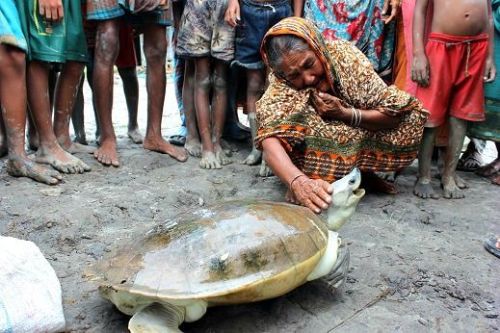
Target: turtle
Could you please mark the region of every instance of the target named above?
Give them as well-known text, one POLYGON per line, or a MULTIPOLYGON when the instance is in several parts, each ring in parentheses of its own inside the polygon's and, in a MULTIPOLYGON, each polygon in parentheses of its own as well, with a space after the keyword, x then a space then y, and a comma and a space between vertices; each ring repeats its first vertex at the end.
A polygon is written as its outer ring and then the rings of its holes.
POLYGON ((158 332, 180 332, 180 323, 199 320, 205 313, 208 306, 247 303, 278 297, 309 281, 323 277, 327 279, 333 288, 339 287, 345 279, 348 268, 349 254, 345 246, 341 246, 337 231, 353 213, 365 191, 359 188, 361 177, 357 168, 333 184, 332 205, 328 208, 325 221, 307 208, 287 203, 245 199, 228 201, 181 214, 166 222, 158 225, 135 241, 118 248, 92 266, 88 274, 98 283, 100 295, 109 300, 122 312, 132 317, 127 326, 132 333, 158 332))

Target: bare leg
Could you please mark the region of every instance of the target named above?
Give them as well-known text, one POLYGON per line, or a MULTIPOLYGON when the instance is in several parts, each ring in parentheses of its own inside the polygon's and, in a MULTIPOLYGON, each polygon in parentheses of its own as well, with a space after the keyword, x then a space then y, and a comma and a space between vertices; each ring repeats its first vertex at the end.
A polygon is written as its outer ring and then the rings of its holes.
MULTIPOLYGON (((7 143, 5 126, 3 120, 1 113, 0 114, 0 157, 6 156, 7 154, 7 143)), ((0 107, 1 108, 2 108, 1 104, 0 107)))
POLYGON ((213 81, 213 86, 214 96, 212 102, 213 121, 212 140, 216 157, 221 166, 232 163, 221 146, 221 139, 224 127, 227 104, 227 86, 228 64, 218 60, 215 63, 215 67, 213 81))
POLYGON ((40 144, 36 154, 36 161, 43 163, 49 164, 56 169, 64 173, 82 173, 90 170, 90 167, 77 158, 63 150, 57 141, 56 137, 53 130, 50 111, 50 104, 48 90, 48 66, 44 63, 37 61, 31 61, 28 66, 28 99, 30 107, 37 130, 39 136, 40 144))
POLYGON ((123 89, 126 100, 129 118, 128 123, 128 136, 132 141, 134 143, 139 144, 143 142, 143 137, 139 130, 138 125, 137 119, 138 115, 139 91, 139 85, 137 76, 136 67, 131 67, 127 68, 117 68, 123 83, 123 89))
POLYGON ((444 163, 444 168, 442 176, 443 196, 448 199, 455 199, 464 198, 465 196, 462 190, 457 185, 455 177, 456 175, 456 167, 459 159, 462 146, 464 141, 467 128, 467 122, 453 117, 449 117, 450 127, 450 135, 444 163))
POLYGON ((188 156, 184 149, 176 147, 163 139, 161 131, 161 126, 165 96, 166 80, 165 68, 167 45, 165 27, 157 24, 149 24, 145 26, 144 35, 144 51, 147 62, 147 80, 148 102, 148 117, 146 135, 143 146, 149 150, 167 154, 179 161, 183 162, 187 160, 188 156))
POLYGON ((434 191, 431 185, 431 164, 432 156, 436 134, 436 128, 424 128, 423 138, 418 156, 418 178, 415 184, 413 192, 416 196, 425 199, 429 198, 436 199, 440 197, 434 191))
POLYGON ((89 145, 86 139, 85 127, 84 122, 84 98, 83 91, 84 77, 80 81, 73 111, 71 115, 72 122, 75 135, 75 142, 85 145, 89 145))
POLYGON ((189 154, 195 157, 201 157, 201 146, 200 137, 198 131, 195 107, 194 104, 194 77, 195 73, 194 68, 194 62, 191 60, 186 60, 185 65, 185 69, 183 89, 182 96, 185 115, 186 119, 187 133, 185 148, 189 154))
POLYGON ((202 144, 202 157, 200 163, 200 168, 211 169, 217 169, 222 167, 216 157, 212 140, 212 133, 210 111, 210 101, 209 96, 211 84, 210 83, 210 59, 207 57, 195 59, 195 81, 194 88, 195 104, 198 127, 202 144))
POLYGON ((262 156, 262 152, 256 149, 254 142, 256 135, 257 131, 256 112, 256 102, 262 97, 265 81, 265 74, 263 70, 247 70, 247 98, 246 103, 248 114, 249 122, 251 130, 252 138, 252 150, 251 152, 242 163, 249 165, 255 165, 261 162, 262 156))
POLYGON ((70 119, 75 105, 75 101, 78 93, 79 87, 83 72, 84 64, 79 62, 69 61, 64 64, 56 87, 55 96, 54 132, 61 147, 70 153, 94 153, 94 148, 77 143, 73 143, 69 133, 70 119))
POLYGON ((40 182, 53 185, 58 183, 62 178, 58 172, 48 167, 35 163, 26 156, 25 147, 25 137, 26 117, 27 101, 26 76, 25 53, 16 48, 0 44, 0 99, 2 102, 2 110, 0 118, 4 120, 1 126, 5 126, 5 137, 8 150, 8 160, 6 164, 6 169, 9 174, 16 177, 28 177, 40 182))

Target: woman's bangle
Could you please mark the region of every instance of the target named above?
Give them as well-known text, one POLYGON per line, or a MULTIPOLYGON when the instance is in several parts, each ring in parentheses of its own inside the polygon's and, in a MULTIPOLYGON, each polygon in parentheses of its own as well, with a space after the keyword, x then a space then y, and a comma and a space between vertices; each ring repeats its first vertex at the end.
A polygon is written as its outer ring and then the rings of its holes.
POLYGON ((293 183, 299 178, 303 176, 307 176, 304 174, 299 174, 292 178, 291 182, 290 180, 289 189, 292 190, 293 183))
POLYGON ((358 127, 361 125, 362 119, 362 115, 360 110, 353 107, 351 109, 352 113, 351 114, 351 121, 350 125, 354 127, 358 127))

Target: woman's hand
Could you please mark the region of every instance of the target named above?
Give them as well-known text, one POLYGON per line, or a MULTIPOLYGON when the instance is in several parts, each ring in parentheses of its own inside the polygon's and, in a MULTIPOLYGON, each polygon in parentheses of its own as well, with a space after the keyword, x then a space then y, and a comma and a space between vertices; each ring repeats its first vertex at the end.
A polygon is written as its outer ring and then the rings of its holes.
POLYGON ((345 107, 343 107, 340 99, 334 96, 327 93, 315 91, 311 96, 311 101, 316 111, 322 118, 332 120, 346 120, 347 111, 345 107))
POLYGON ((311 179, 304 174, 293 180, 290 185, 290 190, 297 201, 302 205, 310 209, 317 214, 328 208, 332 201, 331 194, 332 193, 330 183, 320 179, 315 180, 311 179))

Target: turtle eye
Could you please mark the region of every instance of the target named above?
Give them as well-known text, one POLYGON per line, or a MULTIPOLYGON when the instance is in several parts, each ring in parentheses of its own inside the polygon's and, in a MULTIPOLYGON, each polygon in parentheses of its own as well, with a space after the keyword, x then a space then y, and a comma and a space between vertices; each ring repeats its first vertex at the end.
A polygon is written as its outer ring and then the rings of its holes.
POLYGON ((353 178, 352 177, 349 181, 349 185, 354 185, 356 182, 357 181, 353 178))

